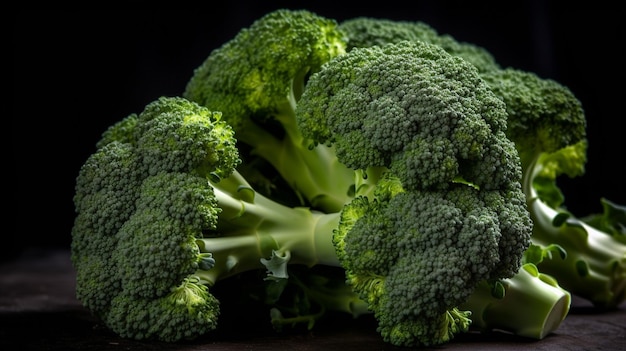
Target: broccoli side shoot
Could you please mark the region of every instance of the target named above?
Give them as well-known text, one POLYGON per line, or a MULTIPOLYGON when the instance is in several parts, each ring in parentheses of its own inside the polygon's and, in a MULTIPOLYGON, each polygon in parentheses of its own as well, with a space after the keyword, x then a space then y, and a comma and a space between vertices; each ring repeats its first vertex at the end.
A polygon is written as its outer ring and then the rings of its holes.
POLYGON ((319 70, 322 64, 345 52, 345 40, 335 21, 304 10, 292 10, 280 9, 261 17, 222 46, 212 51, 209 56, 194 72, 182 96, 212 110, 222 111, 224 118, 235 130, 238 141, 252 150, 241 157, 247 160, 260 157, 272 165, 301 198, 301 203, 329 212, 338 211, 350 197, 354 181, 353 172, 337 162, 333 150, 322 146, 312 150, 304 144, 294 118, 295 107, 306 85, 309 75, 319 70))
POLYGON ((340 225, 334 237, 338 258, 346 270, 347 281, 369 305, 379 322, 379 330, 384 339, 396 345, 436 345, 448 341, 454 334, 467 330, 470 320, 467 313, 458 309, 481 281, 510 278, 519 270, 522 256, 529 244, 531 224, 521 188, 520 160, 514 145, 505 135, 506 121, 505 106, 480 78, 474 66, 432 44, 405 41, 395 44, 355 49, 330 61, 318 72, 312 75, 298 106, 296 117, 306 138, 313 143, 333 146, 340 161, 351 168, 361 170, 375 186, 357 194, 342 210, 340 225))

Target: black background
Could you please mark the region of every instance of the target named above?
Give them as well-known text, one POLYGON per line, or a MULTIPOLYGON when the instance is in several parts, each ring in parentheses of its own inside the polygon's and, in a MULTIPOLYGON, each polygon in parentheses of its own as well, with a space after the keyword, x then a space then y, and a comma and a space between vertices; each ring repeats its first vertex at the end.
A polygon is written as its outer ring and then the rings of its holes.
POLYGON ((472 42, 489 50, 500 64, 534 72, 545 78, 554 79, 569 87, 582 102, 588 119, 589 158, 586 175, 575 179, 561 179, 569 209, 578 215, 601 211, 599 198, 603 196, 626 205, 624 186, 624 129, 625 78, 623 12, 615 6, 597 6, 582 2, 516 1, 487 2, 467 1, 386 1, 348 6, 339 2, 265 1, 213 1, 202 9, 161 7, 156 11, 152 2, 139 11, 46 11, 24 10, 6 12, 13 20, 11 50, 13 57, 13 113, 11 117, 11 162, 3 169, 14 177, 4 182, 8 208, 4 232, 3 258, 11 257, 27 247, 68 247, 74 217, 73 196, 75 178, 81 165, 95 149, 94 145, 106 127, 129 114, 141 111, 146 104, 161 96, 180 95, 193 71, 213 50, 234 36, 240 28, 249 26, 254 20, 277 8, 307 9, 338 21, 358 16, 366 16, 426 22, 442 34, 450 34, 458 40, 472 42))

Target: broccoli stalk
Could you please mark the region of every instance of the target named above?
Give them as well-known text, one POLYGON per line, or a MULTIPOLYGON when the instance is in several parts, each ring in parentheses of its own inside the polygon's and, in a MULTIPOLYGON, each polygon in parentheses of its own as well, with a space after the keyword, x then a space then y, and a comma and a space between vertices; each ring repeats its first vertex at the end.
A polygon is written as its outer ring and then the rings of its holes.
MULTIPOLYGON (((565 253, 564 257, 553 257, 538 264, 541 271, 554 276, 565 289, 592 302, 595 306, 608 309, 615 308, 626 299, 626 244, 607 232, 592 226, 562 208, 549 206, 549 199, 560 199, 562 195, 554 183, 554 178, 550 177, 551 181, 540 176, 544 164, 549 164, 550 155, 540 155, 528 167, 529 171, 524 182, 530 211, 534 224, 532 242, 543 247, 558 245, 565 253)), ((572 148, 584 149, 583 143, 572 148)))
POLYGON ((568 88, 552 80, 543 79, 532 73, 509 68, 487 72, 482 75, 494 91, 506 104, 508 115, 507 135, 514 141, 519 152, 524 176, 523 189, 534 225, 531 240, 534 244, 544 247, 554 245, 561 247, 566 253, 565 258, 555 257, 544 260, 538 264, 538 268, 558 280, 560 285, 572 293, 590 301, 597 307, 614 308, 626 299, 626 243, 608 227, 595 226, 585 223, 584 219, 571 213, 564 208, 565 197, 556 183, 560 176, 576 177, 583 175, 587 158, 586 119, 580 102, 568 88))
POLYGON ((479 284, 474 292, 459 308, 471 311, 472 327, 484 331, 500 330, 510 332, 517 335, 535 339, 542 339, 558 328, 569 312, 571 300, 571 294, 560 286, 556 280, 550 276, 540 272, 533 263, 525 263, 517 274, 511 278, 499 281, 501 288, 494 288, 494 284, 484 281, 479 284))
POLYGON ((195 275, 208 285, 214 285, 218 280, 246 271, 265 268, 271 277, 287 277, 286 264, 300 264, 310 267, 320 264, 324 265, 339 266, 330 235, 339 222, 339 213, 326 214, 305 208, 297 208, 288 207, 255 192, 243 177, 236 170, 230 177, 212 185, 220 212, 216 229, 203 232, 203 237, 196 240, 201 253, 210 253, 214 261, 209 270, 199 270, 195 275))

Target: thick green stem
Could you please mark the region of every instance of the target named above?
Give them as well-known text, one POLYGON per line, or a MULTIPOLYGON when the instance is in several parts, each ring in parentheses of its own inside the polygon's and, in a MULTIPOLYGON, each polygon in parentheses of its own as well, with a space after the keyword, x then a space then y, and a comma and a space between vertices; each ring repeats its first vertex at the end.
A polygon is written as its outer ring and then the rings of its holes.
POLYGON ((365 170, 358 170, 354 172, 354 182, 355 196, 365 196, 371 199, 373 199, 375 189, 378 185, 378 181, 382 179, 384 174, 388 171, 388 167, 370 167, 365 170))
MULTIPOLYGON (((354 185, 354 172, 338 161, 333 148, 323 145, 319 145, 312 149, 305 145, 301 137, 290 135, 280 140, 266 130, 249 120, 246 126, 237 131, 236 135, 239 140, 251 146, 254 154, 261 157, 271 164, 292 188, 295 192, 308 201, 312 207, 325 212, 335 212, 340 211, 342 207, 350 198, 354 185)), ((293 128, 289 128, 293 134, 293 128)))
POLYGON ((472 327, 482 330, 498 330, 510 332, 514 334, 535 339, 541 339, 558 328, 569 312, 571 300, 571 294, 559 286, 555 280, 549 276, 538 272, 535 266, 530 263, 522 267, 514 277, 501 281, 505 289, 505 297, 499 298, 493 296, 491 285, 486 282, 482 282, 463 305, 458 308, 471 311, 472 327))
POLYGON ((198 244, 202 252, 211 253, 216 263, 210 270, 198 271, 198 275, 211 285, 219 280, 235 274, 264 267, 260 259, 269 259, 274 251, 281 253, 289 252, 290 256, 289 264, 303 264, 309 267, 318 264, 340 266, 332 242, 333 231, 339 224, 339 213, 326 214, 305 208, 290 208, 254 192, 238 173, 214 186, 215 192, 218 201, 218 205, 222 210, 215 233, 199 240, 198 244))
POLYGON ((531 217, 534 223, 531 240, 535 244, 543 246, 554 244, 561 246, 566 252, 566 258, 555 257, 543 260, 538 266, 542 272, 554 276, 562 287, 579 296, 588 300, 598 307, 607 308, 614 308, 626 299, 626 244, 620 242, 608 234, 594 228, 574 217, 552 208, 539 198, 532 184, 533 177, 539 170, 540 165, 532 164, 524 183, 524 190, 527 195, 527 201, 531 217))
POLYGON ((561 224, 555 222, 560 213, 551 208, 538 198, 531 202, 531 217, 535 224, 532 239, 533 243, 544 246, 556 244, 562 247, 566 252, 566 258, 556 257, 545 259, 538 265, 541 271, 554 276, 562 286, 575 294, 588 300, 598 307, 609 308, 615 307, 626 298, 626 245, 622 244, 606 233, 601 232, 577 219, 570 218, 561 224))

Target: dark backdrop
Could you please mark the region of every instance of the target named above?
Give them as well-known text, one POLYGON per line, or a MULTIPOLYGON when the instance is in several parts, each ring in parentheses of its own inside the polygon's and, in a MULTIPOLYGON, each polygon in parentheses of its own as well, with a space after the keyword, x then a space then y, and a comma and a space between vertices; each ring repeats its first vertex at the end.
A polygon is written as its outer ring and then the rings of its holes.
POLYGON ((94 145, 107 126, 129 114, 141 111, 146 104, 161 96, 180 95, 193 70, 217 47, 264 14, 280 7, 305 8, 324 16, 341 20, 362 15, 402 20, 417 20, 427 22, 440 33, 482 46, 492 52, 501 65, 532 71, 545 78, 552 78, 569 87, 582 102, 588 117, 589 159, 585 176, 572 180, 561 180, 570 210, 580 214, 600 211, 599 197, 603 196, 625 205, 623 121, 625 65, 622 53, 624 43, 623 12, 615 7, 590 7, 589 2, 578 2, 525 1, 489 2, 467 1, 385 1, 351 7, 335 2, 259 1, 253 2, 225 1, 211 4, 208 9, 120 11, 46 11, 23 10, 7 14, 14 20, 9 52, 13 54, 13 114, 11 118, 11 162, 5 169, 14 177, 5 184, 9 200, 8 224, 4 226, 3 258, 9 258, 27 247, 68 247, 74 215, 72 199, 75 178, 81 165, 94 150, 94 145))

